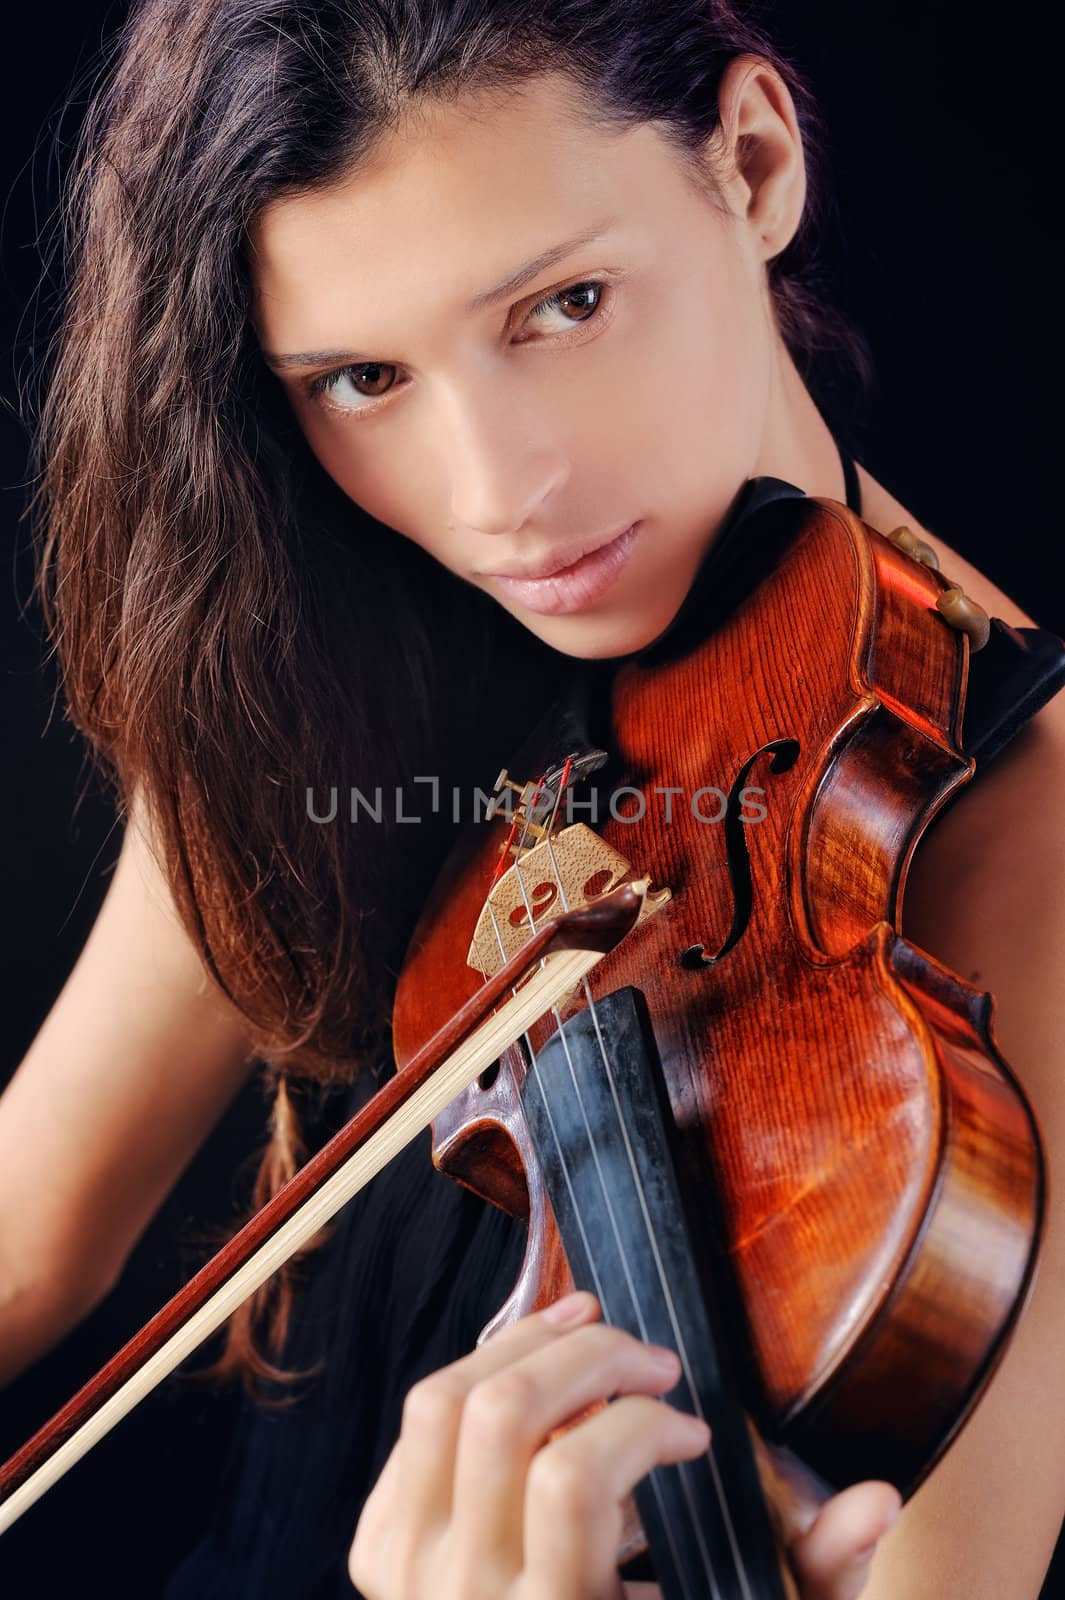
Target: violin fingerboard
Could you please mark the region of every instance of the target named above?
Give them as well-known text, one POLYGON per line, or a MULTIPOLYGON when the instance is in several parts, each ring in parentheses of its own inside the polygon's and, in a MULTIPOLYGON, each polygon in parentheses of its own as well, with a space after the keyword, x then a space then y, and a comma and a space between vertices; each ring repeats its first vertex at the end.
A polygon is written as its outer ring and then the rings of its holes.
POLYGON ((760 1482, 747 1418, 737 1397, 705 1297, 705 1278, 696 1268, 664 1123, 664 1086, 642 995, 624 987, 567 1020, 539 1052, 521 1090, 524 1110, 574 1281, 598 1297, 605 1322, 677 1351, 682 1361, 682 1380, 664 1398, 676 1408, 704 1416, 713 1434, 708 1452, 694 1460, 657 1467, 636 1486, 635 1498, 664 1600, 784 1600, 788 1590, 760 1482))

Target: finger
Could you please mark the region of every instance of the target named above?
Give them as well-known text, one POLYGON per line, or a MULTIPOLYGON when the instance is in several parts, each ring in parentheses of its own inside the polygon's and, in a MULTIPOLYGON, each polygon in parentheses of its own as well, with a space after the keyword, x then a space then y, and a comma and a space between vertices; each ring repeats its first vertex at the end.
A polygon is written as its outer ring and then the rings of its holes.
POLYGON ((555 1430, 589 1406, 617 1394, 660 1394, 677 1385, 681 1365, 675 1353, 645 1344, 624 1331, 598 1323, 576 1329, 567 1336, 531 1352, 474 1385, 467 1400, 457 1444, 453 1508, 454 1536, 464 1558, 473 1566, 495 1560, 498 1552, 510 1548, 506 1571, 520 1570, 526 1477, 531 1460, 555 1430))
POLYGON ((468 1355, 420 1380, 407 1394, 403 1406, 396 1472, 397 1495, 403 1507, 404 1524, 412 1531, 441 1528, 451 1517, 456 1447, 466 1398, 475 1384, 537 1349, 556 1341, 574 1327, 599 1315, 599 1304, 593 1295, 582 1293, 568 1298, 568 1305, 529 1315, 499 1332, 468 1355), (549 1314, 558 1308, 569 1314, 562 1322, 549 1314))
POLYGON ((397 1445, 390 1453, 381 1472, 364 1503, 358 1522, 359 1538, 369 1538, 372 1542, 387 1532, 391 1524, 398 1485, 399 1452, 397 1445))
POLYGON ((611 1583, 617 1583, 616 1559, 623 1523, 622 1500, 655 1466, 694 1459, 709 1449, 709 1429, 699 1419, 648 1396, 630 1395, 617 1400, 538 1452, 528 1471, 524 1517, 526 1570, 545 1592, 562 1597, 610 1592, 611 1583))
POLYGON ((360 1592, 370 1594, 379 1586, 383 1574, 396 1570, 397 1565, 388 1546, 388 1541, 396 1526, 395 1497, 398 1480, 399 1453, 397 1445, 391 1452, 380 1475, 363 1505, 348 1553, 348 1573, 352 1583, 360 1592))
POLYGON ((790 1545, 790 1553, 804 1600, 855 1600, 867 1583, 878 1541, 895 1521, 902 1505, 898 1491, 889 1483, 868 1481, 852 1486, 831 1499, 818 1514, 810 1528, 790 1545))

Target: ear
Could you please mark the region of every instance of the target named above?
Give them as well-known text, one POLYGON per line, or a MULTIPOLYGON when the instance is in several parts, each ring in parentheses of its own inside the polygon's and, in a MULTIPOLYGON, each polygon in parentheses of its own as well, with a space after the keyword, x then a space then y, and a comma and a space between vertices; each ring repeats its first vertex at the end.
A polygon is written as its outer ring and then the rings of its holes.
POLYGON ((806 173, 802 139, 792 95, 776 69, 760 56, 742 55, 728 64, 719 89, 719 126, 715 133, 712 159, 733 214, 747 225, 760 259, 768 261, 782 253, 798 230, 806 199, 806 173))

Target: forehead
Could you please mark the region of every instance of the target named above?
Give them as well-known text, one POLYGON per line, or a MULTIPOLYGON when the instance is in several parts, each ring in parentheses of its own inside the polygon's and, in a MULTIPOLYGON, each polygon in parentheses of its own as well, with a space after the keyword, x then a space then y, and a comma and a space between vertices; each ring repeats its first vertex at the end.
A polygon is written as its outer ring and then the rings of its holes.
POLYGON ((249 234, 256 318, 272 344, 285 343, 290 315, 300 314, 299 339, 315 343, 315 327, 336 332, 336 319, 357 287, 362 325, 394 327, 396 291, 455 306, 546 245, 579 232, 601 215, 631 215, 663 198, 663 181, 683 181, 666 144, 652 123, 622 129, 595 125, 577 87, 559 74, 545 74, 503 91, 473 93, 446 104, 420 104, 380 138, 369 158, 329 187, 279 199, 259 214, 249 234))

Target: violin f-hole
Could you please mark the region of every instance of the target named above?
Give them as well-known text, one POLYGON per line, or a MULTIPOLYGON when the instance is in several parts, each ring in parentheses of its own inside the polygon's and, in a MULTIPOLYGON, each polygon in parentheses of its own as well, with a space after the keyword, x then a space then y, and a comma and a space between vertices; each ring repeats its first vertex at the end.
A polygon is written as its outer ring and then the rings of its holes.
POLYGON ((706 956, 704 944, 693 944, 678 954, 678 964, 687 970, 695 971, 715 965, 736 945, 749 924, 753 902, 753 886, 745 823, 740 815, 741 797, 754 764, 763 754, 772 753, 769 771, 775 775, 789 771, 797 759, 800 748, 798 741, 792 738, 780 738, 764 744, 744 762, 729 791, 724 822, 727 865, 733 900, 733 917, 728 935, 714 955, 706 956))

